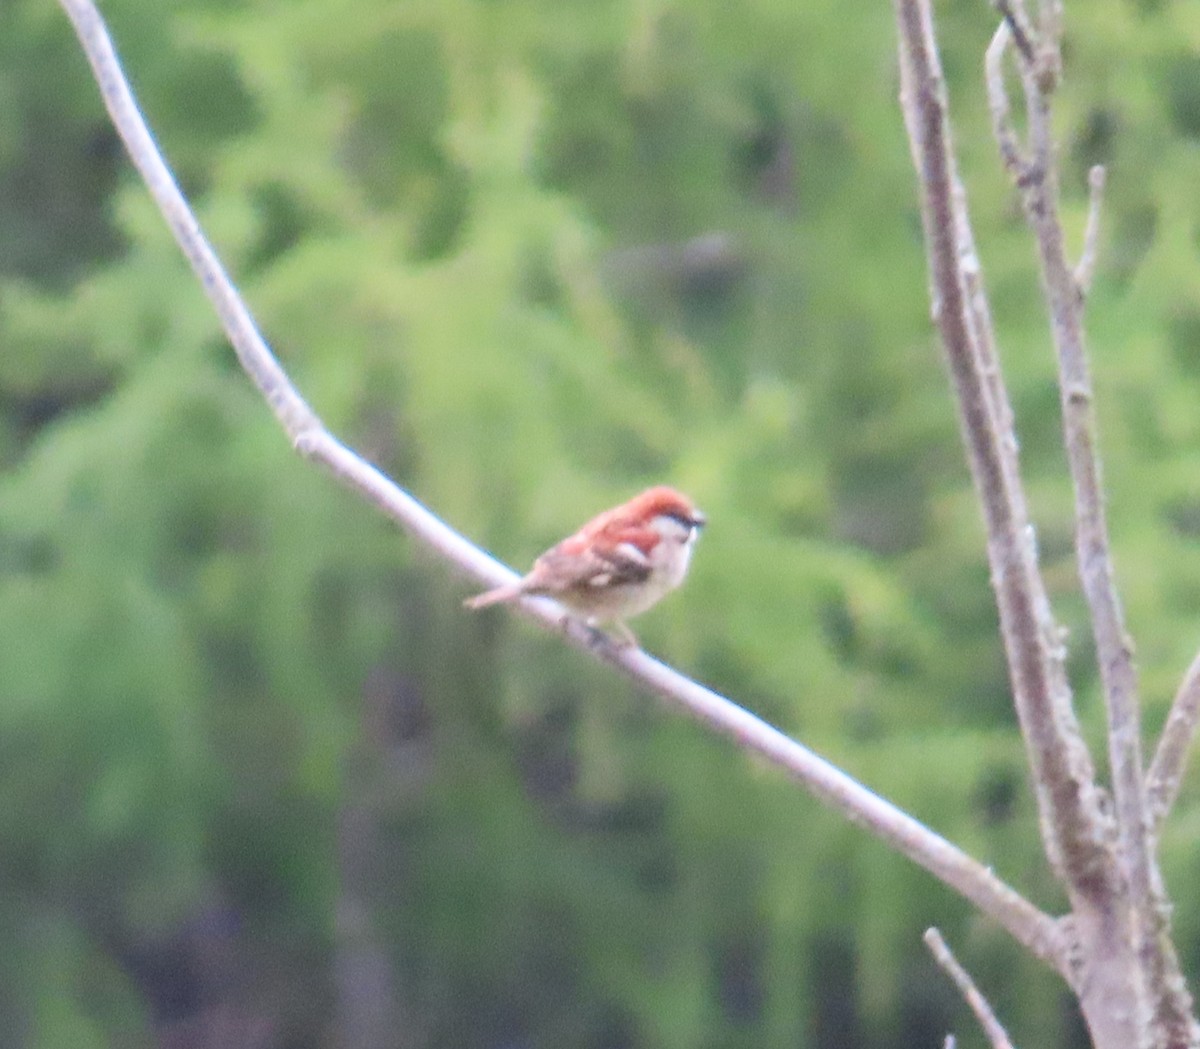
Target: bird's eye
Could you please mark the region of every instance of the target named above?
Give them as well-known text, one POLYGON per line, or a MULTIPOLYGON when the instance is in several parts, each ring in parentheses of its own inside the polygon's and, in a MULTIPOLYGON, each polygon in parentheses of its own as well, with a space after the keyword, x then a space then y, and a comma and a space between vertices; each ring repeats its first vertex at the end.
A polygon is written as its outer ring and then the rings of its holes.
POLYGON ((671 512, 666 515, 690 531, 694 531, 702 527, 705 522, 703 515, 697 513, 694 517, 682 512, 671 512))

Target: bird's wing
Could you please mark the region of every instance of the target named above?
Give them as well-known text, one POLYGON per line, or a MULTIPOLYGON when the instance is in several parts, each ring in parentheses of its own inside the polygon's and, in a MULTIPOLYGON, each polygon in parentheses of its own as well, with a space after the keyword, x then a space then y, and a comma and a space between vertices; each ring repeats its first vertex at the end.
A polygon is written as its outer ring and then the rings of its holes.
POLYGON ((658 538, 652 533, 648 536, 630 535, 619 537, 616 543, 576 543, 577 537, 573 537, 548 551, 539 558, 530 574, 527 590, 552 594, 569 590, 637 583, 646 580, 651 572, 651 562, 646 552, 658 538))

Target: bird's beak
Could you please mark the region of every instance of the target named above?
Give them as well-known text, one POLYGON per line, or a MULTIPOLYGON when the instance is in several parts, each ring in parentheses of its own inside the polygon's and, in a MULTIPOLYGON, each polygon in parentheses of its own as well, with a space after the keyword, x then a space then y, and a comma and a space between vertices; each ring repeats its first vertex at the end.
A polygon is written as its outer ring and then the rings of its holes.
POLYGON ((707 519, 705 514, 698 510, 694 510, 691 519, 692 526, 697 529, 703 528, 707 523, 707 519))

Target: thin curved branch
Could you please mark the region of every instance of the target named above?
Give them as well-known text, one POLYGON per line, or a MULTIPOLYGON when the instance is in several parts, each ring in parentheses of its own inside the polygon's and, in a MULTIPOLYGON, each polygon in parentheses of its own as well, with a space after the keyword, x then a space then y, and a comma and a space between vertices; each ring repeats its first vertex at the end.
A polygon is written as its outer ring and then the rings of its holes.
POLYGON ((937 928, 932 926, 925 932, 923 939, 938 965, 948 974, 975 1015, 992 1049, 1013 1049, 1013 1045, 990 1005, 964 967, 957 960, 937 928))
POLYGON ((1147 800, 1153 833, 1157 834, 1166 815, 1177 797, 1187 765, 1188 756, 1200 722, 1200 655, 1197 655, 1188 669, 1174 700, 1147 776, 1147 800))
MULTIPOLYGON (((60 0, 87 54, 114 124, 220 317, 241 362, 261 390, 300 454, 321 464, 461 572, 491 586, 513 580, 516 575, 488 556, 328 433, 291 384, 263 340, 247 310, 207 242, 156 147, 131 94, 102 21, 91 0, 60 0)), ((988 914, 1034 954, 1068 977, 1069 969, 1063 935, 1056 920, 1038 909, 978 862, 811 751, 731 701, 685 677, 641 651, 598 642, 595 632, 571 619, 565 632, 570 643, 621 669, 632 681, 752 752, 782 768, 818 798, 913 860, 988 914)), ((530 598, 519 605, 520 612, 557 631, 562 629, 562 610, 551 601, 530 598)))
POLYGON ((198 275, 242 364, 293 441, 303 432, 320 425, 314 413, 299 394, 265 344, 250 313, 230 281, 218 257, 208 243, 166 163, 162 159, 125 78, 103 22, 94 3, 62 0, 62 5, 72 23, 88 57, 105 104, 131 158, 171 228, 194 271, 198 275))

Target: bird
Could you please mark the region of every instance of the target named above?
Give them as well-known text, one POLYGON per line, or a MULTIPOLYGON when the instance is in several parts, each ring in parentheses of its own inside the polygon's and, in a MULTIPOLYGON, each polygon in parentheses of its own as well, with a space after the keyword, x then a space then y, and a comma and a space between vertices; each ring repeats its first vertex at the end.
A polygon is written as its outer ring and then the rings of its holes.
POLYGON ((625 503, 601 513, 537 558, 529 572, 517 581, 478 594, 463 602, 470 610, 513 602, 526 595, 553 597, 592 628, 613 625, 623 646, 637 646, 637 639, 623 621, 648 610, 683 582, 688 570, 693 546, 707 519, 686 495, 666 485, 648 488, 625 503))

